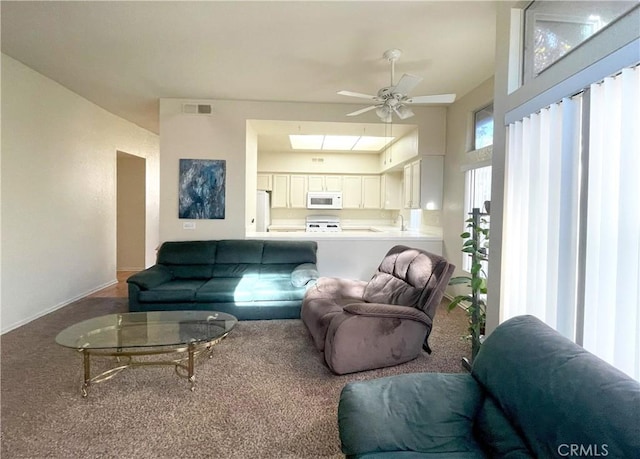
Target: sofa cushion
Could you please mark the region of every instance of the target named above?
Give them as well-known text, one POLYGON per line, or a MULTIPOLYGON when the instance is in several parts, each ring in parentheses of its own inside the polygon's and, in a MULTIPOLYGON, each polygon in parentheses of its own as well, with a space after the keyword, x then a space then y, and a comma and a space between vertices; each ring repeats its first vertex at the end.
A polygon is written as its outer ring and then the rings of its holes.
POLYGON ((252 301, 254 298, 254 289, 256 278, 250 278, 234 277, 232 278, 213 278, 206 282, 197 292, 195 296, 195 301, 200 303, 207 302, 232 303, 235 302, 252 301))
POLYGON ((281 301, 302 300, 306 290, 305 288, 293 287, 289 276, 285 279, 265 279, 261 278, 252 285, 255 297, 260 299, 262 301, 281 301))
POLYGON ((489 395, 487 395, 477 416, 475 422, 475 430, 476 436, 484 447, 488 456, 495 459, 534 459, 535 457, 526 445, 520 435, 506 417, 494 399, 489 395))
POLYGON ((640 447, 640 384, 631 378, 558 333, 535 317, 526 315, 509 319, 494 330, 483 343, 472 367, 472 375, 493 397, 516 430, 521 434, 535 457, 558 457, 561 445, 574 444, 599 448, 598 453, 603 454, 602 446, 606 445, 608 457, 636 457, 640 447))
POLYGON ((216 263, 230 264, 245 263, 261 263, 263 250, 264 242, 260 240, 223 240, 218 242, 216 257, 216 263))
POLYGON ((313 241, 264 241, 264 250, 262 260, 262 264, 278 264, 283 263, 288 264, 293 263, 297 264, 306 263, 317 263, 316 255, 317 247, 317 243, 313 241))
POLYGON ((139 291, 139 302, 190 302, 194 300, 197 290, 206 282, 202 280, 174 280, 164 283, 152 289, 139 291))
POLYGON ((251 277, 256 278, 259 276, 260 270, 260 265, 251 263, 217 263, 213 268, 211 277, 247 278, 251 277))
POLYGON ((172 265, 206 265, 215 263, 216 259, 217 241, 171 241, 163 243, 158 251, 157 260, 157 264, 172 265))
POLYGON ((194 279, 205 280, 212 277, 213 267, 215 265, 197 264, 188 264, 172 265, 163 265, 172 272, 174 278, 179 279, 194 279))
POLYGON ((392 451, 411 451, 425 453, 460 453, 474 457, 482 457, 482 451, 472 435, 473 420, 483 400, 482 389, 469 374, 414 373, 376 379, 370 381, 349 383, 343 388, 340 398, 338 413, 340 434, 343 452, 348 455, 392 451))
POLYGON ((298 264, 264 264, 260 266, 260 279, 287 279, 290 283, 292 273, 298 264))

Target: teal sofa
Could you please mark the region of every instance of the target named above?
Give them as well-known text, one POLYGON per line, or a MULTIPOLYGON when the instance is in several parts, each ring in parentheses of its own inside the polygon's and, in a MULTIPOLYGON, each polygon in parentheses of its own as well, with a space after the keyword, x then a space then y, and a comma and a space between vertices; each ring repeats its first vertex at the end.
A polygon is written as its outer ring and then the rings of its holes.
POLYGON ((299 318, 302 300, 306 291, 319 276, 316 265, 317 242, 311 241, 225 240, 204 241, 175 241, 163 243, 158 251, 156 265, 128 277, 129 311, 194 310, 214 310, 232 314, 240 320, 299 318))
POLYGON ((565 338, 533 316, 519 316, 503 322, 484 342, 473 364, 471 374, 443 374, 433 373, 407 374, 348 384, 342 390, 338 410, 339 431, 343 452, 350 458, 542 458, 587 457, 640 458, 640 383, 565 338))

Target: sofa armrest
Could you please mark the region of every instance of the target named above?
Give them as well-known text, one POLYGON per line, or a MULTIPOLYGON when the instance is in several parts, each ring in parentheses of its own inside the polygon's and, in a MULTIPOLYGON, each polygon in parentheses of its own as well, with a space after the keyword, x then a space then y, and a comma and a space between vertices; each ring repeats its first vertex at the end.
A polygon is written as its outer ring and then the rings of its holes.
POLYGON ((342 309, 346 312, 356 315, 378 317, 389 317, 393 318, 414 320, 430 326, 432 322, 426 314, 420 310, 413 307, 401 306, 378 303, 359 302, 348 304, 342 309))
POLYGON ((142 290, 147 290, 157 286, 173 279, 173 275, 170 269, 162 265, 155 265, 129 277, 127 280, 128 283, 137 285, 142 290))
POLYGON ((398 451, 410 451, 426 453, 459 453, 462 458, 476 453, 481 458, 481 449, 473 436, 473 421, 480 407, 484 397, 481 387, 470 374, 413 373, 345 384, 342 390, 338 408, 338 422, 342 450, 347 456, 398 451))
POLYGON ((304 263, 295 267, 291 274, 291 282, 294 287, 302 287, 306 285, 310 282, 317 280, 320 276, 315 263, 304 263))

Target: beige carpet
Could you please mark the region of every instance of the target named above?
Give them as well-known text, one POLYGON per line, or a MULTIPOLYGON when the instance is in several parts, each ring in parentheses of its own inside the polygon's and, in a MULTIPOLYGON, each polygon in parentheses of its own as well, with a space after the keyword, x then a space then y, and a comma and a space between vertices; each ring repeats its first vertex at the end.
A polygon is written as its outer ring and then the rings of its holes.
POLYGON ((2 336, 1 386, 2 458, 302 458, 341 457, 337 425, 337 405, 340 391, 346 382, 409 372, 461 372, 460 358, 469 355, 469 345, 460 338, 466 329, 466 317, 461 309, 448 314, 443 306, 438 311, 430 341, 433 353, 396 367, 336 377, 326 368, 321 355, 314 348, 304 326, 300 320, 241 321, 227 338, 214 348, 214 358, 196 367, 196 392, 189 391, 187 380, 178 378, 171 367, 145 367, 125 371, 108 381, 92 386, 88 399, 81 398, 79 390, 82 376, 80 355, 54 343, 56 334, 71 323, 103 314, 128 310, 125 298, 86 298, 2 336))

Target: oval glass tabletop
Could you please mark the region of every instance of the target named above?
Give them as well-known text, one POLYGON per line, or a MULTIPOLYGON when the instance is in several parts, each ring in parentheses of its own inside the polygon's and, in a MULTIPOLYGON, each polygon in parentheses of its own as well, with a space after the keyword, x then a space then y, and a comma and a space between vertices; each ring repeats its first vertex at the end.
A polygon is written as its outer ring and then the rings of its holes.
POLYGON ((72 325, 60 332, 56 338, 56 342, 62 346, 78 349, 98 349, 173 346, 198 342, 208 342, 224 336, 231 331, 237 322, 236 317, 225 313, 213 311, 155 311, 112 314, 93 318, 72 325))

